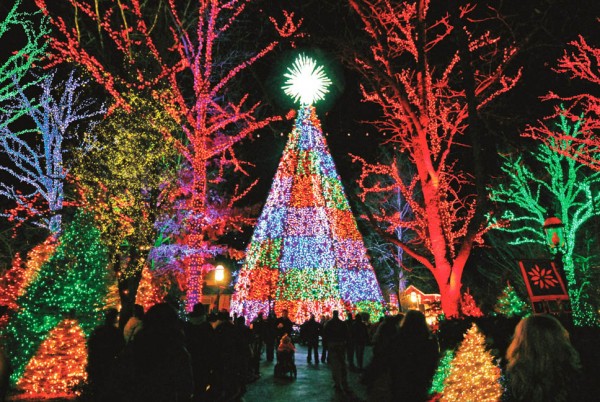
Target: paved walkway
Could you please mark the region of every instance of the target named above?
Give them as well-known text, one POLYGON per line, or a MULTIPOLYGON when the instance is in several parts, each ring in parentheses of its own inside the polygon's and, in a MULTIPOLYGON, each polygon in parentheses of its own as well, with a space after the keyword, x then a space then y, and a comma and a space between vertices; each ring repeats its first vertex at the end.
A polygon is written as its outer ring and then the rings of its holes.
MULTIPOLYGON (((345 395, 335 391, 333 387, 333 382, 328 364, 321 364, 317 365, 307 363, 306 358, 307 350, 305 346, 297 345, 296 355, 297 379, 275 378, 273 374, 275 362, 271 363, 267 362, 263 354, 261 365, 261 378, 248 386, 243 401, 248 402, 345 402, 361 402, 367 400, 365 387, 359 381, 360 373, 348 371, 348 378, 352 393, 345 395)), ((365 352, 365 363, 370 361, 370 347, 365 352)))

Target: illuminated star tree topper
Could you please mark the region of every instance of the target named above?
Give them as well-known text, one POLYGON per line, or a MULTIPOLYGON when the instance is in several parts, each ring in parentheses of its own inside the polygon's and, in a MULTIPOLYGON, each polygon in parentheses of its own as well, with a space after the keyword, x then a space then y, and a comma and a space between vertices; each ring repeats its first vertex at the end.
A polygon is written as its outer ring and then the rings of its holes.
POLYGON ((301 105, 313 105, 316 101, 324 99, 324 95, 329 92, 327 88, 331 84, 331 80, 326 76, 323 66, 318 64, 315 60, 302 54, 297 57, 292 66, 287 69, 288 72, 284 75, 287 79, 283 87, 285 94, 289 95, 295 102, 299 101, 301 105))

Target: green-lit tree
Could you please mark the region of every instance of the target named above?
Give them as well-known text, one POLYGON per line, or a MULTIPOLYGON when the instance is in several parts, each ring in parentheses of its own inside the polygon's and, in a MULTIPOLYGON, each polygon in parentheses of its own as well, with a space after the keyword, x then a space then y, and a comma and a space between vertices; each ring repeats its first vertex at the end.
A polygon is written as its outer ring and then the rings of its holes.
POLYGON ((499 297, 497 303, 494 308, 495 312, 509 318, 514 317, 523 317, 529 315, 531 312, 529 305, 521 299, 513 287, 512 287, 509 282, 499 297))
MULTIPOLYGON (((33 13, 24 11, 21 0, 14 0, 11 6, 5 5, 10 10, 5 14, 0 11, 0 41, 2 45, 3 54, 9 55, 3 62, 0 66, 0 103, 18 96, 18 85, 23 77, 40 58, 44 56, 47 48, 47 42, 43 36, 49 33, 47 18, 43 17, 40 12, 33 13)), ((35 84, 37 80, 29 80, 27 85, 35 84)), ((2 122, 9 125, 14 120, 2 122)), ((0 111, 5 111, 0 105, 0 111)), ((21 116, 12 116, 16 119, 21 116)))
POLYGON ((53 255, 42 266, 36 278, 28 287, 23 295, 16 300, 19 310, 7 327, 6 332, 9 345, 8 349, 13 370, 11 381, 16 382, 21 376, 26 366, 50 331, 66 318, 76 319, 87 335, 98 325, 99 311, 107 291, 109 273, 106 268, 108 260, 106 247, 100 242, 100 233, 89 214, 77 212, 72 222, 66 227, 58 241, 58 245, 53 255))
POLYGON ((443 394, 444 388, 444 383, 446 379, 450 374, 451 366, 452 362, 455 353, 453 349, 449 349, 444 351, 438 363, 438 366, 433 378, 431 387, 429 391, 429 395, 443 394))
POLYGON ((543 223, 551 209, 563 221, 566 241, 561 251, 566 279, 573 310, 573 318, 576 325, 598 325, 597 314, 586 296, 590 273, 573 263, 577 244, 577 234, 590 219, 597 214, 596 206, 600 200, 600 172, 591 170, 584 165, 554 151, 556 147, 569 148, 576 146, 569 138, 577 138, 580 134, 580 129, 583 119, 572 121, 563 115, 559 117, 555 124, 566 135, 561 139, 549 144, 538 145, 530 154, 533 158, 529 161, 525 155, 505 155, 502 170, 505 174, 502 180, 490 190, 490 198, 497 203, 502 210, 500 217, 511 222, 511 226, 498 229, 513 234, 513 239, 508 241, 510 245, 530 247, 542 245, 546 242, 542 228, 543 223))

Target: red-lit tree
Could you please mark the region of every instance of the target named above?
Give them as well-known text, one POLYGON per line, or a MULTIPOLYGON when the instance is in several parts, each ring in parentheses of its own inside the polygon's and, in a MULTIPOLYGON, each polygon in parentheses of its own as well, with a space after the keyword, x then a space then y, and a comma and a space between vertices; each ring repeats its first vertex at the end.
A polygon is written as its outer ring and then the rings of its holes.
POLYGON ((598 66, 600 58, 600 48, 590 45, 583 36, 579 35, 577 40, 569 42, 568 47, 559 59, 558 64, 554 71, 560 74, 567 75, 569 79, 588 88, 578 93, 570 94, 550 92, 541 99, 547 101, 560 103, 554 106, 554 114, 541 121, 536 125, 529 126, 523 135, 541 140, 556 152, 574 159, 590 167, 596 171, 600 170, 600 137, 597 133, 600 129, 600 97, 592 92, 587 91, 597 91, 600 85, 600 70, 598 66), (566 116, 574 121, 579 121, 582 115, 583 118, 579 136, 571 136, 552 123, 560 116, 566 116), (564 147, 565 142, 570 146, 564 147))
MULTIPOLYGON (((49 0, 36 0, 37 5, 48 14, 57 32, 51 43, 53 53, 50 63, 74 62, 83 66, 115 99, 113 107, 128 106, 122 93, 133 90, 146 91, 161 102, 168 113, 181 127, 182 134, 163 130, 164 136, 172 140, 191 170, 192 178, 189 193, 186 243, 189 248, 186 266, 188 307, 194 304, 202 295, 202 277, 212 266, 206 262, 213 252, 207 233, 228 226, 230 219, 210 212, 208 185, 222 181, 224 169, 229 168, 245 174, 245 166, 235 155, 233 145, 281 117, 276 116, 260 117, 258 113, 260 102, 251 102, 249 94, 239 90, 235 83, 241 72, 275 49, 281 39, 274 40, 262 47, 243 53, 243 48, 233 52, 223 43, 236 41, 231 33, 250 1, 199 0, 188 3, 194 7, 186 9, 174 0, 159 4, 158 9, 148 10, 152 5, 137 0, 112 1, 101 10, 94 1, 69 0, 79 19, 70 25, 64 18, 54 16, 48 9, 49 0), (82 40, 81 29, 84 22, 100 35, 94 41, 82 40), (169 34, 165 39, 164 30, 155 29, 155 23, 164 23, 169 34), (113 63, 116 56, 122 64, 113 63)), ((280 39, 295 37, 300 22, 295 22, 293 14, 283 11, 283 21, 268 17, 280 39)), ((240 193, 231 197, 236 200, 240 193)))
POLYGON ((360 17, 370 40, 370 54, 356 55, 352 62, 366 79, 362 89, 363 100, 380 106, 383 115, 373 124, 388 137, 387 143, 405 152, 417 172, 409 177, 401 177, 402 166, 395 160, 389 164, 371 163, 358 156, 352 157, 363 169, 359 182, 363 199, 373 193, 400 191, 412 209, 413 220, 400 219, 399 214, 382 211, 373 218, 384 224, 390 235, 400 227, 415 232, 414 240, 407 242, 394 239, 405 253, 427 268, 434 276, 442 296, 442 308, 447 316, 458 316, 463 271, 473 247, 482 241, 482 236, 490 227, 476 193, 470 172, 461 169, 458 154, 470 123, 496 97, 510 90, 520 78, 520 69, 511 76, 505 71, 516 49, 510 46, 503 48, 500 39, 490 32, 474 33, 479 28, 472 17, 477 7, 473 5, 460 6, 452 13, 442 13, 440 17, 434 17, 428 0, 403 2, 349 0, 360 17), (372 177, 385 177, 380 181, 373 181, 372 177))

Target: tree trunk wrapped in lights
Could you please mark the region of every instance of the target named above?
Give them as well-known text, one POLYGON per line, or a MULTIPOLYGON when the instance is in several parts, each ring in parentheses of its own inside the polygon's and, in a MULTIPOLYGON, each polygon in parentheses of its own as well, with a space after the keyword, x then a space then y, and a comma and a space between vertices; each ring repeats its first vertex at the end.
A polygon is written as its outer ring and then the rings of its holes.
MULTIPOLYGON (((35 0, 37 5, 48 15, 57 32, 51 43, 50 64, 73 62, 85 68, 91 75, 116 100, 112 107, 129 107, 123 94, 133 91, 146 91, 161 102, 167 112, 180 127, 179 132, 163 131, 164 136, 172 141, 193 174, 188 209, 186 245, 188 249, 185 270, 187 289, 187 306, 189 310, 201 299, 203 277, 213 266, 206 261, 213 253, 209 232, 233 222, 233 218, 211 213, 209 186, 222 179, 222 166, 232 167, 236 172, 245 174, 244 165, 237 157, 233 148, 235 144, 276 120, 281 120, 281 116, 259 117, 260 102, 250 102, 248 93, 241 93, 234 83, 240 74, 277 47, 284 40, 293 40, 301 23, 295 20, 293 13, 283 12, 283 18, 277 19, 260 14, 262 21, 275 30, 276 39, 249 53, 238 52, 232 53, 228 41, 233 42, 230 32, 249 5, 249 1, 199 0, 190 3, 191 8, 187 9, 174 0, 159 4, 137 0, 105 2, 99 9, 97 2, 89 0, 69 0, 77 12, 74 27, 69 26, 67 20, 53 16, 50 2, 46 0, 35 0), (83 21, 97 28, 98 35, 90 41, 96 30, 82 31, 83 21), (164 29, 155 29, 158 22, 165 25, 164 29), (219 177, 210 178, 211 171, 219 177), (122 63, 113 63, 116 58, 122 63)), ((232 195, 232 202, 246 192, 232 195)))
MULTIPOLYGON (((359 181, 363 191, 363 200, 371 193, 393 193, 399 191, 411 207, 414 217, 410 220, 400 219, 397 213, 383 211, 374 217, 391 236, 399 228, 411 231, 414 235, 410 242, 391 238, 409 256, 428 269, 436 280, 442 299, 442 308, 447 316, 458 316, 463 272, 473 247, 482 241, 482 236, 490 227, 484 208, 485 195, 481 185, 472 180, 471 173, 460 169, 457 153, 468 129, 478 119, 477 114, 495 98, 513 88, 522 73, 518 69, 512 76, 506 73, 506 68, 516 51, 514 47, 501 48, 499 39, 488 31, 475 35, 477 18, 472 18, 478 5, 456 6, 455 10, 436 19, 430 15, 430 0, 398 2, 350 0, 350 4, 360 17, 370 41, 370 54, 352 56, 350 61, 366 79, 362 89, 363 99, 381 107, 382 117, 373 123, 388 138, 386 142, 406 154, 416 173, 402 177, 403 170, 396 160, 389 164, 371 163, 357 156, 352 159, 362 165, 363 171, 359 181), (369 179, 384 175, 388 180, 378 182, 369 179)), ((478 146, 473 146, 473 156, 481 157, 478 146)), ((471 140, 477 139, 478 133, 472 133, 471 140)))
POLYGON ((372 319, 380 317, 383 307, 381 290, 366 254, 366 250, 327 146, 314 107, 310 105, 322 96, 329 81, 312 59, 300 56, 288 75, 289 81, 286 92, 301 102, 295 126, 289 137, 268 197, 247 250, 246 260, 240 273, 232 303, 232 310, 252 320, 259 312, 267 313, 273 309, 278 313, 287 308, 292 320, 299 323, 304 322, 312 313, 317 317, 338 310, 344 316, 346 311, 370 313, 372 319), (308 82, 297 83, 299 77, 310 77, 314 77, 314 85, 308 82), (314 88, 320 96, 301 93, 308 88, 314 88))

